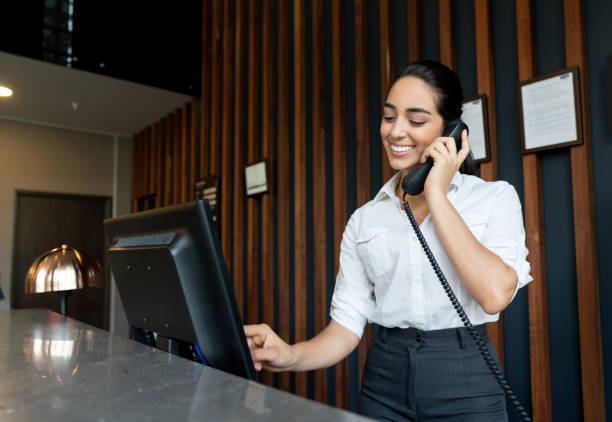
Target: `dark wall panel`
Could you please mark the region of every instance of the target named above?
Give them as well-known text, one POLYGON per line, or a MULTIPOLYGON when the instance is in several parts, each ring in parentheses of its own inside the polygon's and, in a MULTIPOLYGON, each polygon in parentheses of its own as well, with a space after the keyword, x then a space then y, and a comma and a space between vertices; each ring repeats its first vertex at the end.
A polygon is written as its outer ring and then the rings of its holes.
POLYGON ((604 370, 606 414, 611 415, 612 408, 612 311, 612 260, 603 258, 612 248, 612 222, 609 217, 612 212, 612 198, 610 186, 612 178, 612 168, 609 161, 612 156, 612 121, 606 116, 606 110, 612 110, 612 96, 606 93, 605 86, 612 87, 612 75, 605 75, 604 71, 606 62, 611 60, 612 33, 609 29, 609 24, 612 20, 612 2, 604 2, 597 0, 586 0, 585 10, 589 88, 591 117, 591 138, 593 158, 593 168, 595 199, 595 210, 597 233, 597 244, 599 252, 599 291, 604 370))

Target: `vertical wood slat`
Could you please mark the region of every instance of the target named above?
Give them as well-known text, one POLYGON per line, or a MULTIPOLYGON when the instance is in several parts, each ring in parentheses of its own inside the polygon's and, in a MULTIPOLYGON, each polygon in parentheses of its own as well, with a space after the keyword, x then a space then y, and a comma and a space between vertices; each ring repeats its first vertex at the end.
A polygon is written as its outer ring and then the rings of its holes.
POLYGON ((165 170, 164 172, 165 176, 164 199, 164 205, 172 205, 172 180, 173 158, 173 141, 174 119, 172 114, 168 114, 164 120, 166 125, 164 151, 165 149, 165 170))
MULTIPOLYGON (((289 285, 290 270, 289 266, 291 245, 289 240, 290 238, 289 213, 291 198, 289 181, 290 177, 290 151, 288 143, 283 141, 289 139, 289 115, 290 106, 288 94, 290 89, 289 80, 289 56, 290 52, 289 39, 289 0, 278 0, 278 42, 277 105, 278 121, 277 127, 278 149, 277 171, 278 205, 278 220, 277 224, 278 236, 278 315, 278 334, 287 342, 290 338, 290 324, 288 316, 290 312, 290 290, 289 285)), ((286 391, 290 390, 290 379, 287 371, 278 375, 279 388, 286 391)))
POLYGON ((188 201, 189 186, 190 160, 191 152, 190 147, 191 103, 185 103, 182 108, 182 112, 181 115, 182 119, 181 148, 181 160, 180 171, 181 175, 180 182, 180 202, 183 203, 188 201))
POLYGON ((154 174, 155 182, 155 207, 157 208, 161 206, 161 198, 163 190, 162 182, 163 180, 162 174, 163 176, 163 155, 162 132, 163 131, 162 120, 158 120, 154 125, 155 143, 155 170, 154 174))
POLYGON ((137 202, 138 194, 140 172, 138 158, 139 160, 139 134, 137 133, 133 135, 132 142, 132 169, 131 186, 131 190, 132 212, 136 212, 138 207, 137 208, 138 200, 137 202))
MULTIPOLYGON (((393 32, 392 5, 391 0, 379 0, 379 26, 380 48, 380 97, 382 103, 378 106, 382 107, 391 84, 394 78, 393 41, 393 32)), ((383 149, 381 156, 382 162, 382 181, 383 185, 387 181, 394 175, 395 171, 390 165, 387 155, 383 149)), ((359 205, 366 203, 359 201, 359 205)), ((369 334, 365 337, 368 338, 369 334)))
POLYGON ((156 176, 156 127, 153 123, 152 125, 148 127, 149 159, 149 168, 147 176, 148 185, 147 194, 152 196, 155 192, 156 188, 155 184, 156 182, 155 174, 156 176))
POLYGON ((456 51, 454 41, 455 37, 454 22, 454 0, 439 0, 439 22, 440 44, 440 53, 441 63, 456 71, 456 51))
POLYGON ((219 162, 220 132, 219 123, 221 120, 221 93, 222 79, 226 76, 222 74, 222 28, 223 4, 222 0, 213 0, 213 5, 212 26, 213 30, 212 47, 211 98, 210 110, 211 114, 210 121, 210 141, 209 145, 210 151, 209 174, 218 175, 219 167, 219 162))
POLYGON ((159 120, 159 130, 158 137, 159 135, 158 156, 159 163, 158 172, 158 200, 156 205, 160 207, 165 205, 166 189, 166 151, 167 147, 166 143, 167 137, 167 122, 165 118, 159 120))
MULTIPOLYGON (((533 420, 537 422, 548 422, 552 420, 549 338, 544 235, 543 216, 542 176, 540 159, 536 153, 522 155, 523 169, 526 241, 529 252, 528 258, 534 280, 528 285, 529 331, 532 413, 533 420)), ((518 71, 519 81, 534 78, 536 72, 534 17, 531 0, 516 0, 518 71)))
POLYGON ((232 38, 234 31, 234 18, 233 14, 234 4, 234 0, 225 0, 223 3, 224 7, 223 18, 223 86, 221 123, 221 153, 220 198, 221 202, 220 207, 220 236, 221 244, 224 256, 227 263, 231 263, 232 220, 231 197, 232 176, 231 167, 231 147, 232 103, 231 98, 233 81, 232 77, 233 51, 234 47, 232 38))
MULTIPOLYGON (((307 332, 306 305, 307 288, 306 281, 307 264, 306 259, 306 149, 306 94, 305 89, 306 73, 305 30, 305 4, 300 0, 294 0, 293 6, 294 44, 294 110, 294 155, 293 160, 294 172, 294 288, 295 342, 305 341, 307 332)), ((296 386, 295 390, 297 395, 306 396, 306 374, 302 372, 295 375, 296 386)))
MULTIPOLYGON (((362 206, 370 199, 370 146, 369 119, 363 117, 369 114, 368 105, 369 101, 368 92, 368 76, 367 72, 368 66, 367 29, 367 2, 363 0, 355 0, 355 86, 356 160, 359 165, 359 169, 356 173, 356 185, 357 207, 362 206)), ((386 86, 388 82, 388 73, 387 68, 390 64, 389 54, 387 41, 388 35, 383 36, 382 24, 383 20, 382 15, 387 17, 388 13, 381 2, 381 17, 381 95, 386 97, 386 86)), ((366 326, 358 350, 359 382, 360 384, 367 354, 371 341, 371 326, 366 326)), ((389 167, 387 154, 382 150, 383 169, 389 167)))
POLYGON ((213 0, 203 0, 203 9, 202 26, 203 30, 202 41, 202 82, 200 130, 199 165, 199 178, 203 178, 209 174, 210 146, 210 112, 212 103, 210 94, 211 78, 210 72, 212 52, 212 27, 211 20, 213 0))
POLYGON ((601 331, 596 233, 595 222, 594 195, 590 125, 586 48, 586 33, 584 19, 584 0, 564 0, 566 55, 567 66, 579 66, 579 73, 583 136, 584 144, 571 148, 572 187, 576 262, 582 386, 583 416, 585 421, 606 421, 605 408, 603 357, 601 331))
POLYGON ((198 135, 200 132, 198 116, 199 112, 198 108, 199 102, 197 98, 193 98, 190 108, 189 149, 189 173, 187 195, 187 201, 194 200, 195 183, 199 175, 198 161, 199 155, 198 135))
MULTIPOLYGON (((143 151, 142 155, 141 182, 140 190, 141 190, 140 196, 142 197, 148 195, 149 191, 149 184, 150 162, 149 160, 150 156, 150 127, 146 127, 142 132, 142 145, 143 151)), ((146 200, 144 203, 144 210, 148 209, 148 203, 146 200)))
MULTIPOLYGON (((252 163, 258 158, 257 145, 259 141, 257 119, 258 115, 259 79, 259 62, 258 58, 259 34, 259 16, 260 0, 251 0, 249 4, 249 28, 248 32, 249 40, 249 52, 248 65, 250 78, 248 82, 248 127, 247 131, 248 141, 248 162, 252 163)), ((258 263, 257 259, 258 241, 258 206, 255 198, 248 197, 247 222, 247 323, 259 323, 258 290, 258 263)))
POLYGON ((243 221, 244 211, 243 204, 245 200, 244 188, 244 157, 243 153, 245 132, 245 109, 244 104, 245 75, 243 71, 244 55, 246 51, 243 47, 245 34, 244 23, 245 4, 244 0, 237 0, 236 5, 235 62, 234 114, 234 155, 233 159, 234 169, 234 184, 233 193, 234 197, 233 218, 233 250, 232 275, 237 306, 244 321, 243 295, 244 291, 243 279, 244 260, 244 226, 243 221))
MULTIPOLYGON (((335 269, 334 274, 338 274, 340 247, 347 216, 347 208, 346 187, 347 183, 346 168, 345 97, 344 81, 345 69, 345 57, 344 26, 343 22, 344 16, 343 2, 335 1, 332 4, 332 53, 332 86, 333 128, 333 149, 334 213, 333 217, 334 233, 334 245, 335 269)), ((335 387, 336 407, 346 408, 348 401, 348 361, 344 359, 335 366, 335 387)))
POLYGON ((182 119, 182 108, 177 108, 174 113, 173 149, 172 172, 173 176, 172 200, 172 204, 176 204, 179 203, 180 197, 180 189, 181 167, 180 169, 182 151, 181 150, 182 119))
POLYGON ((411 62, 422 59, 423 55, 422 38, 422 0, 408 0, 407 7, 407 11, 408 17, 407 21, 408 35, 408 60, 411 62))
MULTIPOLYGON (((272 118, 274 110, 274 40, 273 36, 274 4, 272 0, 263 0, 262 67, 262 91, 261 95, 262 101, 262 155, 268 164, 268 193, 261 198, 261 222, 262 276, 261 288, 264 293, 262 297, 262 320, 273 328, 274 324, 274 295, 270 293, 274 292, 274 189, 274 139, 274 119, 272 118)), ((273 373, 265 371, 261 380, 267 385, 273 385, 274 380, 273 373)))
MULTIPOLYGON (((490 152, 492 161, 481 164, 481 176, 484 180, 493 181, 497 179, 498 175, 497 149, 496 134, 495 91, 491 32, 490 19, 490 0, 475 0, 475 23, 477 62, 478 84, 478 91, 487 95, 490 152)), ((488 334, 498 354, 502 369, 504 364, 503 329, 502 314, 497 322, 487 324, 487 328, 488 334)))
MULTIPOLYGON (((326 169, 324 113, 324 53, 325 49, 323 36, 324 30, 323 0, 312 0, 312 26, 311 30, 312 38, 311 46, 312 98, 312 183, 313 195, 312 200, 314 204, 325 204, 326 192, 326 169)), ((326 206, 314 205, 312 218, 313 224, 312 230, 313 236, 313 294, 314 332, 319 333, 325 328, 327 319, 326 298, 326 206)), ((314 372, 314 399, 320 402, 325 402, 327 394, 326 381, 326 370, 319 370, 314 372)))

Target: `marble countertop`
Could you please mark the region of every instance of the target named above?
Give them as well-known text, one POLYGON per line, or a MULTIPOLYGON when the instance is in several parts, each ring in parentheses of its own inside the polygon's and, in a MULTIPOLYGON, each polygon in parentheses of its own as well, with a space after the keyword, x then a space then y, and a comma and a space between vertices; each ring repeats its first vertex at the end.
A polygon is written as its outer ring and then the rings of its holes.
POLYGON ((0 310, 0 421, 40 422, 69 421, 182 421, 365 421, 369 419, 225 373, 138 343, 68 318, 64 322, 60 315, 46 310, 0 310))

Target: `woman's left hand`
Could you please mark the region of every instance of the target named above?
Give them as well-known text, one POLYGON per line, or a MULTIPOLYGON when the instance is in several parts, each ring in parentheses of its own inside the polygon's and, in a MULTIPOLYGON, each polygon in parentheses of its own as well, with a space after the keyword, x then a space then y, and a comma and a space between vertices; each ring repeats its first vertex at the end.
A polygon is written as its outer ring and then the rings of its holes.
POLYGON ((424 187, 425 194, 435 191, 446 193, 447 188, 454 175, 459 169, 461 165, 470 152, 467 130, 463 129, 461 136, 462 141, 461 149, 457 152, 455 139, 451 137, 440 137, 435 139, 424 151, 421 158, 421 162, 424 163, 428 157, 432 157, 434 161, 434 165, 427 178, 424 187))

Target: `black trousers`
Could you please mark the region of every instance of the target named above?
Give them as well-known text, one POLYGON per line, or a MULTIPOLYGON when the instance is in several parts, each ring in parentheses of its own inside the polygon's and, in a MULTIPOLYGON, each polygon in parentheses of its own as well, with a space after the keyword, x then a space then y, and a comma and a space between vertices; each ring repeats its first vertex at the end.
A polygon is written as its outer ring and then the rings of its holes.
MULTIPOLYGON (((489 369, 472 339, 464 328, 458 328, 430 331, 422 331, 412 328, 405 329, 381 327, 376 334, 368 355, 364 370, 358 410, 361 414, 384 421, 489 422, 507 421, 506 404, 504 393, 489 369)), ((486 334, 486 326, 475 327, 485 341, 491 353, 499 364, 494 348, 486 334)))

